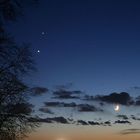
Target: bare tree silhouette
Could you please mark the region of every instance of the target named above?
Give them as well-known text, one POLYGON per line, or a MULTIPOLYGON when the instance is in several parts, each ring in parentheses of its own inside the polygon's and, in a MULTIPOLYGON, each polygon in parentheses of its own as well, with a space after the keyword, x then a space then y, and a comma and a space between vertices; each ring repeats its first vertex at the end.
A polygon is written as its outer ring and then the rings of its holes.
POLYGON ((22 6, 26 3, 37 3, 38 0, 23 0, 25 1, 21 0, 0 0, 0 18, 1 22, 8 21, 13 21, 17 19, 17 17, 23 15, 23 7, 25 6, 22 6))
POLYGON ((22 81, 22 77, 29 72, 35 69, 32 54, 28 45, 27 44, 23 44, 22 46, 17 45, 13 38, 9 37, 6 32, 4 26, 4 22, 8 21, 12 21, 17 19, 18 15, 22 13, 22 5, 21 0, 0 0, 0 140, 16 140, 21 139, 25 137, 27 133, 31 132, 34 128, 38 126, 39 124, 31 120, 31 118, 35 117, 33 115, 33 105, 29 103, 28 98, 29 100, 29 92, 31 91, 27 85, 22 81))

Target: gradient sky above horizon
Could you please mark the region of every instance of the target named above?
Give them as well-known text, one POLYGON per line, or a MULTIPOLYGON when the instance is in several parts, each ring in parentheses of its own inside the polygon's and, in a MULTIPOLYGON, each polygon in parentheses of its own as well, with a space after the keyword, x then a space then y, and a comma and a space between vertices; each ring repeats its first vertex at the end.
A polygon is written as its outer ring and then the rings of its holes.
POLYGON ((53 0, 41 0, 39 5, 25 8, 24 16, 12 25, 8 26, 18 42, 28 42, 32 44, 33 52, 36 58, 35 61, 37 62, 38 74, 35 73, 30 81, 34 81, 34 85, 53 86, 62 84, 73 83, 75 87, 88 92, 101 93, 107 93, 109 92, 127 90, 132 87, 140 85, 139 72, 140 74, 140 66, 139 62, 140 56, 140 43, 139 39, 140 25, 140 2, 110 1, 99 1, 85 0, 78 1, 70 0, 72 1, 59 0, 61 1, 53 0), (40 53, 36 52, 40 49, 40 53), (43 31, 46 34, 42 34, 43 31))
MULTIPOLYGON (((39 5, 35 6, 29 6, 25 7, 23 17, 19 18, 17 22, 8 24, 7 28, 9 31, 15 38, 18 43, 27 42, 31 43, 31 47, 37 66, 38 71, 30 75, 26 81, 32 86, 41 86, 46 87, 52 90, 57 85, 72 85, 72 89, 81 90, 91 95, 104 94, 108 94, 112 92, 128 91, 132 96, 139 96, 140 86, 140 31, 140 1, 126 1, 84 0, 40 0, 39 5)), ((89 127, 89 136, 88 140, 95 138, 101 140, 105 137, 98 135, 97 137, 92 134, 93 129, 104 132, 108 131, 111 135, 106 138, 112 140, 112 138, 121 140, 134 138, 134 140, 139 140, 139 134, 132 137, 132 135, 121 137, 116 134, 120 131, 120 126, 108 128, 100 126, 102 128, 93 128, 89 127)), ((47 138, 45 130, 52 132, 52 136, 59 130, 63 132, 67 126, 62 126, 63 130, 58 127, 57 131, 48 124, 48 128, 41 128, 40 133, 34 134, 32 140, 38 135, 37 140, 40 138, 44 140, 47 138), (53 131, 49 130, 50 127, 53 131)), ((34 103, 40 104, 48 98, 44 95, 35 99, 34 103)), ((137 123, 133 126, 127 125, 121 128, 122 130, 128 128, 138 128, 137 123)), ((87 128, 79 129, 76 125, 77 134, 80 130, 83 131, 87 128)), ((124 107, 121 113, 127 113, 126 108, 124 107)), ((129 108, 130 114, 134 108, 129 108)), ((105 118, 108 120, 109 113, 105 118)), ((76 133, 74 138, 72 139, 75 140, 77 135, 76 133)), ((67 134, 72 136, 69 131, 67 134)), ((107 109, 114 108, 111 105, 111 107, 107 109)), ((76 138, 78 139, 82 140, 82 138, 76 138)), ((49 134, 47 139, 49 140, 49 134)), ((84 140, 87 138, 83 137, 84 140)))

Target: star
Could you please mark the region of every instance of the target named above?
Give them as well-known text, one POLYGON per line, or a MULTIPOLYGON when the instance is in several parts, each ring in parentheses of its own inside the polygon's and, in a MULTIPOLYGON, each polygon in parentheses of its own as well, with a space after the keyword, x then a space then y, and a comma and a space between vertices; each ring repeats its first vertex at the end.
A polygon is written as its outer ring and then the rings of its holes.
POLYGON ((42 31, 41 34, 43 35, 47 34, 47 32, 42 31))
POLYGON ((40 50, 37 50, 38 53, 40 53, 40 50))
POLYGON ((42 35, 46 34, 44 33, 46 32, 42 32, 42 35))

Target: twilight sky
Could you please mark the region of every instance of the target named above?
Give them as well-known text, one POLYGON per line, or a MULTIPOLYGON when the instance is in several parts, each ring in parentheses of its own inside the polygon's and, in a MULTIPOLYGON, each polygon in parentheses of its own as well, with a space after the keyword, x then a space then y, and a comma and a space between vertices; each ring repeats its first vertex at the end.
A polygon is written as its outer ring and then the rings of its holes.
POLYGON ((123 91, 128 92, 130 96, 135 97, 139 96, 140 88, 140 37, 140 2, 136 1, 118 1, 90 0, 40 0, 39 5, 25 7, 25 15, 16 22, 8 25, 7 28, 13 35, 18 42, 27 42, 31 43, 31 47, 37 66, 38 71, 32 74, 25 80, 32 86, 39 86, 46 87, 50 90, 48 93, 40 97, 31 99, 32 101, 38 108, 44 105, 44 102, 60 102, 55 106, 51 106, 51 110, 57 113, 53 114, 50 112, 46 115, 55 117, 62 116, 68 118, 73 117, 75 121, 80 119, 88 121, 93 118, 102 123, 106 121, 113 123, 113 126, 101 126, 104 124, 100 124, 100 128, 88 126, 84 127, 77 126, 70 124, 63 125, 59 124, 55 125, 49 124, 41 127, 34 140, 38 140, 39 138, 51 140, 64 140, 62 139, 57 139, 52 136, 60 135, 59 131, 62 133, 65 129, 68 138, 73 140, 78 139, 80 140, 85 139, 90 140, 94 138, 100 140, 102 140, 109 132, 108 140, 112 140, 112 138, 121 140, 130 139, 138 140, 140 133, 139 126, 137 126, 139 119, 139 104, 136 103, 134 97, 133 99, 135 103, 128 103, 128 99, 123 99, 127 102, 121 102, 123 97, 117 94, 117 98, 122 98, 114 101, 110 93, 115 92, 119 93, 123 91), (63 90, 67 93, 70 89, 71 94, 67 96, 78 96, 72 91, 78 90, 84 93, 76 98, 69 99, 65 98, 58 97, 54 97, 57 90, 62 92, 63 90), (68 112, 68 108, 58 106, 64 106, 63 102, 69 103, 73 102, 77 103, 76 107, 81 109, 83 109, 87 103, 94 106, 87 108, 90 109, 84 113, 81 111, 77 112, 72 106, 68 112), (86 100, 84 95, 99 95, 103 96, 102 98, 91 100, 86 100), (115 103, 118 103, 122 107, 120 111, 116 113, 113 108, 115 103), (117 133, 126 128, 128 129, 123 138, 117 133), (87 129, 89 134, 86 139, 86 135, 80 138, 81 131, 85 132, 87 129), (103 132, 102 136, 98 135, 92 135, 93 131, 99 131, 103 132), (134 133, 137 135, 130 136, 126 135, 126 133, 134 133), (67 89, 58 87, 59 85, 64 85, 67 89), (124 118, 124 116, 116 116, 118 115, 127 115, 128 119, 124 118), (97 105, 96 112, 92 107, 97 105), (105 102, 105 105, 101 106, 100 102, 105 102), (77 133, 73 135, 75 128, 77 133), (108 95, 107 100, 104 94, 108 95), (135 124, 128 124, 132 121, 135 124), (50 131, 49 135, 45 134, 50 131), (103 108, 103 112, 99 110, 103 108), (120 123, 122 125, 120 130, 120 123), (89 110, 93 111, 92 114, 89 110), (76 136, 73 139, 72 136, 76 136), (114 125, 115 123, 119 125, 114 125))

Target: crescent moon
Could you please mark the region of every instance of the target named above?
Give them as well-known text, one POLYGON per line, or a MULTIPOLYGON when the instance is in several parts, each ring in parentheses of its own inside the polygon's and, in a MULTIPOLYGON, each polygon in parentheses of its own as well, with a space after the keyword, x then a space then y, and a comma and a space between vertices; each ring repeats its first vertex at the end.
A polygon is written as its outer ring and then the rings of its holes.
POLYGON ((119 111, 120 110, 120 106, 118 105, 117 104, 114 108, 115 111, 119 111))

